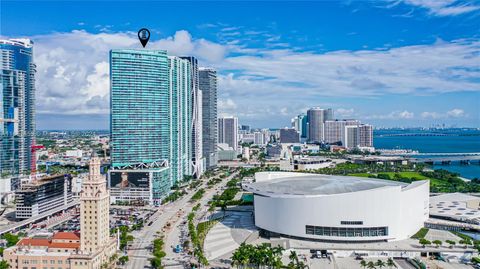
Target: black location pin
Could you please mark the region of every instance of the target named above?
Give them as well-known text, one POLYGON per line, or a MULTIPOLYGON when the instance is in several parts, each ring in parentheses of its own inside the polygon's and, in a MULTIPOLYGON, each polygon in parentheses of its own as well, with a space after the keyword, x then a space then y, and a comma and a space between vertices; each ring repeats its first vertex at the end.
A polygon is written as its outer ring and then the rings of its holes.
POLYGON ((150 36, 150 31, 148 29, 144 28, 143 28, 138 31, 138 37, 143 47, 145 47, 149 40, 150 36))

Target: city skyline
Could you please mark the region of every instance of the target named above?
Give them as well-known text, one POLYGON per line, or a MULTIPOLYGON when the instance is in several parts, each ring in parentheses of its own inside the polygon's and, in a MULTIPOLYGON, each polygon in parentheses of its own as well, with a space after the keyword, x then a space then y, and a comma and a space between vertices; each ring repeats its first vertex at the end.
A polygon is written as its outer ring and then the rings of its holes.
POLYGON ((194 55, 202 66, 210 66, 218 70, 219 116, 238 116, 240 124, 247 124, 255 127, 280 128, 289 126, 291 118, 314 106, 332 107, 338 118, 355 118, 379 127, 412 126, 428 126, 444 123, 448 126, 480 127, 478 59, 479 51, 479 6, 465 1, 454 1, 450 4, 431 6, 405 1, 387 2, 375 4, 361 2, 293 3, 226 3, 152 2, 141 18, 135 11, 142 7, 128 2, 98 2, 95 9, 90 9, 91 3, 2 2, 2 38, 31 38, 34 42, 34 57, 38 71, 36 80, 38 129, 108 129, 109 115, 108 53, 109 49, 140 48, 135 32, 142 27, 148 27, 153 33, 146 49, 164 49, 176 56, 194 55), (98 15, 106 7, 125 16, 98 15), (155 12, 165 8, 169 10, 161 21, 155 18, 155 12), (242 13, 248 10, 254 18, 249 22, 240 19, 242 13), (177 20, 175 15, 182 11, 190 20, 177 20), (76 15, 87 9, 90 17, 76 15))

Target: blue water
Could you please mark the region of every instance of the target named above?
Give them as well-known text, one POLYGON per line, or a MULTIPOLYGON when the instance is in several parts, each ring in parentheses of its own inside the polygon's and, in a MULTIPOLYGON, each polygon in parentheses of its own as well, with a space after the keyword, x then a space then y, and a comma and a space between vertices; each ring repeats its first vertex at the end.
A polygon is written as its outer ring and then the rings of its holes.
MULTIPOLYGON (((374 146, 379 149, 409 149, 418 151, 421 153, 448 153, 471 152, 480 152, 480 130, 474 130, 448 129, 448 130, 425 131, 423 130, 376 130, 374 134, 374 146), (429 134, 434 133, 447 134, 450 136, 388 136, 394 134, 406 134, 408 133, 429 134)), ((450 165, 435 165, 433 169, 444 169, 458 173, 463 177, 471 179, 476 177, 480 179, 480 166, 478 163, 467 165, 462 165, 458 163, 453 163, 450 165)))

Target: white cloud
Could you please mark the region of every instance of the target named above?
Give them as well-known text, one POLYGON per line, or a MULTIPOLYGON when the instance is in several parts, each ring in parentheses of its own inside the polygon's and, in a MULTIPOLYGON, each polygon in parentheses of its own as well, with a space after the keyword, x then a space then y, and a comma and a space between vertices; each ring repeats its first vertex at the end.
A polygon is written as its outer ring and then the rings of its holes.
POLYGON ((339 108, 335 110, 335 116, 338 117, 343 118, 348 117, 352 117, 354 114, 354 110, 353 108, 347 109, 343 108, 339 108))
POLYGON ((456 109, 458 108, 454 109, 453 109, 447 112, 447 115, 450 117, 457 118, 466 116, 465 115, 465 114, 464 110, 460 109, 456 109))
POLYGON ((395 0, 389 2, 394 2, 394 5, 402 2, 409 5, 426 9, 431 15, 440 16, 454 16, 480 10, 480 5, 478 5, 476 1, 469 1, 447 0, 395 0))
MULTIPOLYGON (((30 38, 35 41, 34 55, 37 66, 37 112, 42 113, 71 114, 109 114, 109 50, 117 48, 136 48, 140 47, 136 33, 129 32, 123 33, 104 33, 94 34, 81 30, 76 30, 71 32, 34 36, 30 38)), ((203 39, 193 39, 187 31, 179 31, 173 36, 158 40, 152 40, 148 45, 148 49, 167 49, 171 55, 195 55, 205 63, 219 61, 224 57, 225 47, 203 39)))
MULTIPOLYGON (((204 39, 195 39, 189 32, 181 30, 169 37, 157 40, 151 39, 147 49, 167 49, 171 55, 192 55, 198 57, 201 65, 211 66, 219 69, 219 106, 228 113, 255 119, 283 115, 287 111, 293 115, 302 111, 305 107, 316 106, 325 97, 351 97, 368 98, 391 94, 430 95, 441 93, 468 91, 480 91, 480 84, 476 78, 480 77, 479 65, 480 59, 480 43, 479 39, 459 40, 448 42, 439 41, 430 45, 409 46, 382 50, 336 51, 321 53, 295 51, 291 49, 247 48, 238 44, 223 45, 204 39)), ((74 114, 96 114, 109 112, 108 51, 114 48, 140 48, 136 33, 92 33, 77 30, 67 33, 56 33, 31 37, 35 42, 34 53, 37 66, 37 104, 39 113, 74 114)), ((406 113, 379 115, 384 118, 408 118, 411 112, 406 113)), ((352 109, 337 109, 337 115, 345 117, 355 113, 352 109)))
POLYGON ((402 111, 394 111, 388 114, 373 115, 369 115, 364 117, 366 119, 413 119, 414 117, 414 113, 406 110, 402 111))
POLYGON ((435 112, 422 112, 421 115, 422 118, 426 119, 430 118, 433 119, 437 119, 442 117, 443 116, 439 113, 435 112))

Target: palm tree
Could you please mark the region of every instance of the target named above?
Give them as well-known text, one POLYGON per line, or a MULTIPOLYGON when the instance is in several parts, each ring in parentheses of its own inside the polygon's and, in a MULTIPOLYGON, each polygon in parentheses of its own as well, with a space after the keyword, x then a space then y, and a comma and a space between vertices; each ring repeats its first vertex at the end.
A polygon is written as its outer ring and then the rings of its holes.
POLYGON ((375 262, 371 261, 367 263, 367 268, 371 269, 375 269, 376 268, 374 263, 375 262))
POLYGON ((397 268, 396 264, 395 264, 393 259, 392 258, 388 258, 386 265, 390 268, 394 267, 397 268))
POLYGON ((361 260, 360 264, 362 268, 366 269, 365 268, 367 267, 367 262, 365 260, 361 260))
POLYGON ((387 266, 386 265, 384 261, 383 263, 383 261, 379 259, 378 261, 374 264, 380 268, 387 266))

